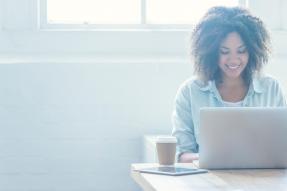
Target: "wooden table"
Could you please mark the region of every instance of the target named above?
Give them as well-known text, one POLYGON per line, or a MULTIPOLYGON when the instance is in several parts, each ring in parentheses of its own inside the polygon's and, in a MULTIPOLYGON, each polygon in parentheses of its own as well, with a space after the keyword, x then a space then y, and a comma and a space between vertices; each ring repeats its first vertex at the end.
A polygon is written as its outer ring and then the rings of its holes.
MULTIPOLYGON (((153 174, 143 173, 136 171, 137 169, 150 167, 157 166, 157 164, 144 163, 146 164, 131 164, 131 175, 134 180, 138 183, 143 190, 148 191, 203 191, 217 190, 248 191, 252 190, 269 191, 267 190, 276 191, 283 190, 287 191, 287 170, 283 169, 267 169, 245 170, 212 170, 207 173, 203 174, 188 175, 180 176, 170 176, 153 174)), ((188 167, 196 167, 191 163, 186 164, 176 164, 177 166, 188 167)))

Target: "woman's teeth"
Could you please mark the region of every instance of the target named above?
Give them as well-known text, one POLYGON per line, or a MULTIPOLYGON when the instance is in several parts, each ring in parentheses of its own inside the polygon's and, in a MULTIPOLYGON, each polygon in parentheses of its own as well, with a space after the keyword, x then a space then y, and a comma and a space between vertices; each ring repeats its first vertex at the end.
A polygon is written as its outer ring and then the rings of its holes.
POLYGON ((240 63, 239 65, 226 65, 228 69, 235 70, 239 68, 240 67, 240 63))

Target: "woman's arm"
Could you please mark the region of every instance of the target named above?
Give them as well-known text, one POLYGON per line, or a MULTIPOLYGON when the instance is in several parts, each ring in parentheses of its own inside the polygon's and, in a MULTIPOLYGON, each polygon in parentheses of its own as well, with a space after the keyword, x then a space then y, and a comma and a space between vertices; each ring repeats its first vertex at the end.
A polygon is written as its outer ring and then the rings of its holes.
POLYGON ((179 89, 176 96, 175 101, 174 111, 172 116, 173 128, 172 135, 176 137, 178 142, 177 143, 177 161, 180 162, 179 158, 182 154, 183 153, 197 153, 198 151, 198 147, 195 136, 194 132, 193 115, 192 117, 191 106, 191 93, 188 87, 184 83, 179 89))
POLYGON ((191 163, 195 160, 198 160, 199 156, 198 153, 182 153, 179 158, 179 161, 177 162, 184 163, 191 163))

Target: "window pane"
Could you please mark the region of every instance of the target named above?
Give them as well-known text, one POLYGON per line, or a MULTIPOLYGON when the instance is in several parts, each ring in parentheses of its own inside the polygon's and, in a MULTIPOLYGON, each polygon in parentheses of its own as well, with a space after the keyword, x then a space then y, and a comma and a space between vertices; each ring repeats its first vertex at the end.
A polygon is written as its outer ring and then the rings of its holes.
POLYGON ((139 0, 47 0, 47 22, 51 24, 53 23, 70 24, 81 24, 85 23, 96 24, 139 24, 141 20, 141 15, 140 11, 141 1, 139 0))
POLYGON ((238 0, 147 0, 147 17, 146 21, 150 24, 192 24, 198 21, 210 7, 218 5, 230 6, 234 6, 238 5, 238 0))

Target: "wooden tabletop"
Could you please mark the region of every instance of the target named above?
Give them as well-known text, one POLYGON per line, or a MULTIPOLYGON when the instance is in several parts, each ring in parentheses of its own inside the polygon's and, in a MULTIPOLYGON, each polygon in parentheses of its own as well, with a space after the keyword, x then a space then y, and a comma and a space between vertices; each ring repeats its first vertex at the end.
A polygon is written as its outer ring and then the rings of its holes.
MULTIPOLYGON (((134 180, 138 183, 143 190, 148 191, 193 191, 226 190, 239 191, 262 190, 266 191, 270 190, 274 191, 283 190, 287 190, 287 170, 283 169, 267 169, 245 170, 212 170, 207 173, 201 174, 188 175, 180 176, 172 176, 142 173, 135 170, 150 167, 159 166, 156 164, 144 163, 142 164, 131 164, 131 175, 134 180)), ((177 166, 186 167, 196 167, 191 163, 184 164, 176 164, 177 166)))

